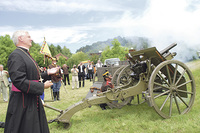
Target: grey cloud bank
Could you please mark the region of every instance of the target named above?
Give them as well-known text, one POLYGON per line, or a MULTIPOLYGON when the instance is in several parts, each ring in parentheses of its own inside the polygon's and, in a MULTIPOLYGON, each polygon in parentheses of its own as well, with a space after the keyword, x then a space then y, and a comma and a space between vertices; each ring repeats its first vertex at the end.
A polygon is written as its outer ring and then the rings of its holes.
POLYGON ((200 20, 199 16, 200 12, 200 3, 196 0, 140 0, 142 1, 134 0, 113 0, 109 1, 105 0, 81 0, 73 1, 65 0, 39 1, 30 0, 28 1, 9 0, 5 1, 0 1, 0 35, 11 34, 16 30, 21 29, 28 30, 32 36, 33 40, 37 43, 43 44, 42 43, 44 35, 48 43, 67 47, 74 53, 79 48, 86 45, 90 45, 95 42, 102 41, 119 36, 140 36, 149 38, 156 47, 161 50, 171 43, 176 42, 178 43, 177 49, 184 48, 181 46, 193 46, 197 49, 199 49, 200 36, 200 20))

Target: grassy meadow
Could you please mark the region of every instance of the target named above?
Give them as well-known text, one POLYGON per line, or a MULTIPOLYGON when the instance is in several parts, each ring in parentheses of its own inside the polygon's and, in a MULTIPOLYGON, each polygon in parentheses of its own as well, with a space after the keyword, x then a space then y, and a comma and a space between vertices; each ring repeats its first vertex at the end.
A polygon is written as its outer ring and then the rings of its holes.
MULTIPOLYGON (((196 96, 194 104, 190 112, 186 114, 182 115, 175 116, 169 119, 164 119, 156 113, 153 107, 149 107, 147 103, 137 105, 125 106, 120 109, 111 109, 103 110, 98 106, 93 106, 80 111, 73 115, 71 119, 72 127, 68 130, 64 129, 62 123, 59 124, 55 122, 48 125, 51 133, 123 133, 183 133, 189 133, 187 132, 196 133, 200 132, 200 89, 200 68, 196 67, 191 69, 195 78, 196 86, 196 96)), ((55 107, 59 109, 64 110, 68 107, 82 100, 86 96, 88 92, 90 87, 93 83, 86 79, 85 86, 86 87, 72 90, 70 85, 66 85, 67 94, 62 86, 60 91, 61 95, 61 101, 49 102, 45 103, 49 105, 55 107)), ((8 103, 4 103, 2 99, 2 94, 0 100, 0 121, 5 121, 6 112, 8 103)), ((60 113, 47 108, 45 108, 47 120, 55 119, 60 113)), ((51 100, 51 93, 49 88, 45 92, 45 100, 51 100)), ((195 61, 195 64, 200 64, 200 61, 195 61)), ((4 129, 0 128, 0 132, 4 132, 4 129)))

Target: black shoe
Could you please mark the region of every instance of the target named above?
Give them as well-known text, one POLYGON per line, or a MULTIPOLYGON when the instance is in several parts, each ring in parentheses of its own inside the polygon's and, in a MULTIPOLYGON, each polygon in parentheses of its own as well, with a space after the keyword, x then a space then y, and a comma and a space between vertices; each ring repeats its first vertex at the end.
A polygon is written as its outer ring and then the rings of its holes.
POLYGON ((59 92, 57 92, 57 100, 60 101, 59 94, 59 92))
POLYGON ((54 101, 56 101, 56 94, 57 96, 56 92, 53 92, 54 101))
POLYGON ((105 106, 104 108, 100 108, 103 110, 106 110, 105 106))
POLYGON ((0 122, 0 128, 5 128, 5 123, 4 122, 0 122))

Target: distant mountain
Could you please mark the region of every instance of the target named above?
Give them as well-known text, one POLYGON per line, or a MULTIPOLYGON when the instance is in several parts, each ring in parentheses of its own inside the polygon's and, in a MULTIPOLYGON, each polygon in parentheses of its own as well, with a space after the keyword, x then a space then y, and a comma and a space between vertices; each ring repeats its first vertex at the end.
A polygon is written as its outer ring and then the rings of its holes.
POLYGON ((116 39, 120 42, 121 45, 130 49, 133 48, 137 50, 146 48, 150 47, 150 40, 148 38, 140 37, 121 37, 119 36, 112 39, 108 39, 107 41, 99 41, 95 43, 94 43, 91 45, 87 45, 83 47, 82 47, 75 52, 79 52, 81 51, 85 53, 99 53, 97 52, 102 51, 108 46, 112 47, 112 42, 115 38, 116 39))

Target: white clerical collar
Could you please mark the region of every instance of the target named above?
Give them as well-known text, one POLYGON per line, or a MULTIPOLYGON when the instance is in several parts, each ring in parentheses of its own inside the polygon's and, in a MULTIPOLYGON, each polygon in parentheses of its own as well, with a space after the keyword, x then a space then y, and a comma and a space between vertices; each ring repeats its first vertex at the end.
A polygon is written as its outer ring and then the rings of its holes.
POLYGON ((29 49, 25 47, 21 46, 17 46, 23 48, 29 51, 29 49))

